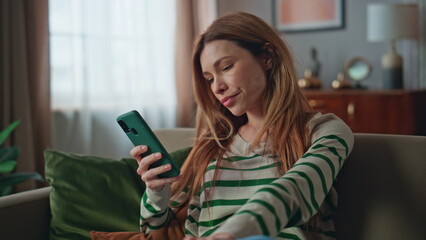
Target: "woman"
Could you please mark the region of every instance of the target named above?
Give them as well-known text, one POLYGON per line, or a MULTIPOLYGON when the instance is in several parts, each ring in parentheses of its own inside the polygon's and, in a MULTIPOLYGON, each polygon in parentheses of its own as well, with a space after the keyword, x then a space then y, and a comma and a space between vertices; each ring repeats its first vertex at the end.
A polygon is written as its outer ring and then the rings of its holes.
POLYGON ((353 138, 351 131, 342 121, 332 114, 313 113, 296 82, 295 70, 289 49, 276 32, 258 17, 245 13, 236 13, 219 18, 197 39, 193 55, 193 83, 197 106, 196 140, 193 148, 181 169, 181 176, 164 179, 155 176, 171 169, 168 165, 148 170, 149 165, 161 158, 161 154, 153 154, 141 159, 140 155, 146 151, 147 146, 137 146, 130 153, 139 163, 138 173, 147 187, 141 206, 141 229, 148 233, 168 225, 178 208, 188 207, 185 229, 186 239, 233 239, 256 235, 270 236, 276 239, 334 239, 334 227, 330 215, 336 204, 336 194, 332 185, 344 161, 352 150, 353 138))

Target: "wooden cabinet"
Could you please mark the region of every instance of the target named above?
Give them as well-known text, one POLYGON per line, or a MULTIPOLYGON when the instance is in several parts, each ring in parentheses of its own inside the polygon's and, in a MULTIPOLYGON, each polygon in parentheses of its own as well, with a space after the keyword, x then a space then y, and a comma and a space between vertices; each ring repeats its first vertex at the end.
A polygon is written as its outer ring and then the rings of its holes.
POLYGON ((308 100, 310 105, 316 110, 325 113, 330 112, 334 113, 345 121, 351 128, 353 132, 360 133, 376 133, 397 134, 420 135, 426 135, 426 90, 417 91, 395 90, 304 90, 304 93, 308 100))

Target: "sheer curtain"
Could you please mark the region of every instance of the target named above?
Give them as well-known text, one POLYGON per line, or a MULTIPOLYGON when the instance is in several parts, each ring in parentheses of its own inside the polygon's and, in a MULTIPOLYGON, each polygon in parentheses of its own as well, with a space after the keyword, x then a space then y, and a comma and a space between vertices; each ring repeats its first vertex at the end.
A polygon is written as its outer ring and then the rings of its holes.
POLYGON ((127 157, 131 146, 130 142, 119 127, 115 120, 118 115, 133 109, 138 110, 153 129, 169 127, 174 127, 176 120, 175 115, 176 101, 174 67, 175 17, 176 0, 149 1, 145 0, 50 0, 49 6, 50 16, 51 68, 51 91, 53 115, 53 148, 71 152, 110 157, 127 157))

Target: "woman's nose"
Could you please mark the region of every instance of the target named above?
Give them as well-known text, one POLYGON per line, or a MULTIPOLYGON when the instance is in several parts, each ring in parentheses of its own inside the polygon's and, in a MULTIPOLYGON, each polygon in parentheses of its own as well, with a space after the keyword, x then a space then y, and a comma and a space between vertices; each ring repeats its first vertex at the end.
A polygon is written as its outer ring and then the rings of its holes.
POLYGON ((213 93, 217 94, 221 94, 222 93, 227 89, 227 85, 222 81, 218 79, 216 79, 216 82, 215 80, 212 86, 212 89, 213 93))

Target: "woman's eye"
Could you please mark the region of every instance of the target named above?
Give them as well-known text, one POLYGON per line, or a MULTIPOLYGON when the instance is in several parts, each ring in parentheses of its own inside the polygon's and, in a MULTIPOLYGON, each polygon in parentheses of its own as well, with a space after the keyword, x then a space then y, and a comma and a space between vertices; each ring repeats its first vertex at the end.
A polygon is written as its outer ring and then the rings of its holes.
POLYGON ((208 84, 212 84, 214 80, 213 78, 208 78, 210 79, 206 79, 206 80, 208 84))
POLYGON ((223 71, 227 71, 232 68, 233 64, 232 64, 225 66, 223 69, 223 71))

